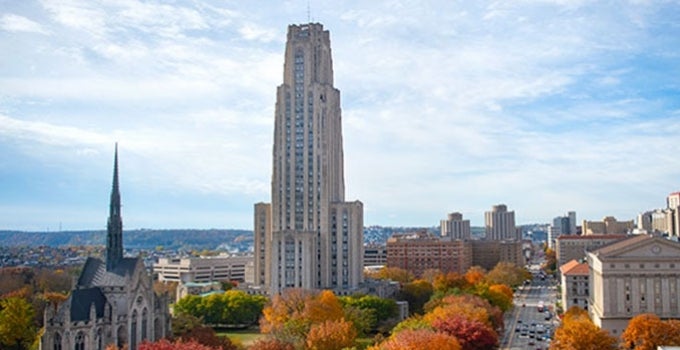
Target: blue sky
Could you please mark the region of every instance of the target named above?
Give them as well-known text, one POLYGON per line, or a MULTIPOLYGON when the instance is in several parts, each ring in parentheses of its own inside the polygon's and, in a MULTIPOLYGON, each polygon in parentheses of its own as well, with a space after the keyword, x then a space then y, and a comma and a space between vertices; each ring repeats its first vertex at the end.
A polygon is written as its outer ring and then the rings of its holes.
POLYGON ((320 21, 330 31, 336 85, 342 95, 346 198, 364 202, 366 225, 434 226, 450 212, 459 211, 475 225, 483 225, 483 212, 502 202, 515 211, 517 223, 544 222, 575 209, 578 219, 596 220, 610 214, 627 221, 642 211, 665 206, 665 196, 680 189, 680 2, 676 1, 441 1, 84 1, 68 0, 22 1, 0 0, 0 155, 0 229, 41 230, 103 229, 106 225, 114 143, 119 143, 124 225, 129 228, 252 228, 253 203, 269 200, 275 91, 282 80, 283 54, 288 24, 320 21))

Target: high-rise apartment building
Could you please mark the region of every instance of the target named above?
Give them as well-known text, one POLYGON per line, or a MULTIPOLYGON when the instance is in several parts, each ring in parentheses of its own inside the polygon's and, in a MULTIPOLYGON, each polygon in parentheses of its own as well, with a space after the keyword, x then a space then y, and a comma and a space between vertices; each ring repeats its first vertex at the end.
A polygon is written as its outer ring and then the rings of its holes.
POLYGON ((515 225, 515 218, 514 211, 508 211, 507 206, 503 204, 492 206, 492 211, 485 212, 485 217, 486 239, 489 240, 517 240, 519 237, 515 225))
POLYGON ((346 202, 344 196, 343 154, 340 92, 333 85, 333 73, 329 32, 317 23, 289 26, 285 54, 283 82, 277 89, 273 154, 273 168, 271 184, 271 203, 259 203, 255 205, 255 282, 273 295, 287 288, 330 289, 342 294, 356 290, 363 280, 363 205, 360 201, 346 202))
POLYGON ((471 228, 469 220, 463 220, 463 217, 461 213, 456 212, 448 214, 447 220, 441 220, 440 225, 441 237, 448 237, 452 239, 471 239, 471 228))

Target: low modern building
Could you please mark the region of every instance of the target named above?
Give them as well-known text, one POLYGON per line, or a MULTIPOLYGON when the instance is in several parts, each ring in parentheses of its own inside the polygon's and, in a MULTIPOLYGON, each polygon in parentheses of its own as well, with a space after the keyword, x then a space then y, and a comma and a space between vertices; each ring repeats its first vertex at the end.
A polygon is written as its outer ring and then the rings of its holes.
POLYGON ((246 265, 251 264, 255 258, 251 255, 220 255, 211 257, 162 258, 153 265, 154 273, 158 274, 158 280, 162 282, 170 281, 179 282, 195 282, 232 281, 245 282, 245 277, 246 265))
POLYGON ((642 313, 652 313, 663 319, 680 319, 680 305, 679 301, 680 279, 680 243, 657 236, 644 234, 635 235, 587 253, 587 261, 590 270, 589 279, 589 314, 596 325, 611 332, 614 336, 620 336, 627 326, 631 318, 642 313))
POLYGON ((387 266, 401 268, 406 270, 417 276, 421 276, 424 271, 430 269, 437 269, 445 273, 450 272, 465 273, 471 266, 471 260, 472 254, 471 247, 468 241, 443 239, 423 231, 406 234, 395 235, 388 239, 387 244, 387 266))
POLYGON ((561 266, 572 260, 576 260, 579 261, 585 259, 587 249, 588 250, 592 250, 613 242, 626 238, 628 235, 615 235, 609 234, 607 235, 562 235, 556 238, 556 250, 557 266, 561 266))
POLYGON ((219 282, 215 281, 213 282, 202 282, 198 283, 194 282, 190 282, 184 283, 180 282, 177 287, 176 300, 177 301, 189 295, 193 295, 206 296, 216 293, 223 293, 222 284, 219 282))
POLYGON ((521 267, 525 265, 526 261, 525 255, 523 249, 523 242, 518 240, 508 240, 504 241, 494 240, 472 240, 470 242, 472 249, 472 266, 480 266, 487 270, 491 270, 500 262, 509 262, 521 267))
POLYGON ((373 243, 375 244, 370 244, 364 245, 364 252, 363 265, 364 267, 371 266, 382 266, 386 265, 387 261, 387 250, 386 245, 373 243))
POLYGON ((588 310, 589 285, 589 269, 588 264, 576 261, 577 260, 572 260, 561 266, 560 266, 562 306, 565 311, 573 306, 577 306, 585 310, 588 310))

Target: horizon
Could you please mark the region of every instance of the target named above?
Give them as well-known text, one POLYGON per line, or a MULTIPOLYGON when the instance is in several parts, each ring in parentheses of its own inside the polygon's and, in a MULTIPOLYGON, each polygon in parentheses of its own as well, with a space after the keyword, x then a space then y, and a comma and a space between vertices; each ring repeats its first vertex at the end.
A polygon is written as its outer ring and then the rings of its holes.
POLYGON ((68 232, 106 226, 112 177, 114 143, 118 142, 123 225, 135 229, 208 229, 218 227, 252 230, 254 203, 269 202, 276 89, 282 82, 286 30, 289 24, 319 22, 330 32, 335 85, 341 96, 346 199, 364 202, 364 226, 435 227, 451 212, 459 212, 476 227, 483 227, 484 212, 503 202, 515 215, 515 222, 550 223, 553 218, 575 210, 578 223, 614 215, 618 221, 635 220, 638 213, 664 207, 667 195, 680 190, 680 170, 674 136, 680 132, 680 29, 675 23, 680 3, 632 2, 610 4, 554 1, 455 3, 443 1, 416 6, 396 1, 389 5, 357 2, 221 3, 194 1, 98 4, 78 0, 7 3, 0 12, 0 47, 11 53, 0 60, 0 230, 35 231, 58 227, 68 232))

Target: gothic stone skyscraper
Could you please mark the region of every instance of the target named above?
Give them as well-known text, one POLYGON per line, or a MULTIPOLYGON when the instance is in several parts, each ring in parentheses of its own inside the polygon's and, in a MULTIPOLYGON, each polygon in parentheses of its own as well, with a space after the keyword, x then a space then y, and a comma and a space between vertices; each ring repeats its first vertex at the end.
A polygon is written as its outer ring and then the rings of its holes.
POLYGON ((286 45, 283 83, 277 88, 271 190, 271 203, 259 203, 255 205, 255 282, 273 295, 287 288, 330 289, 342 294, 356 290, 363 280, 362 270, 363 242, 363 205, 360 201, 346 202, 344 196, 343 152, 340 97, 340 92, 333 85, 333 74, 329 32, 317 23, 289 26, 286 45))

